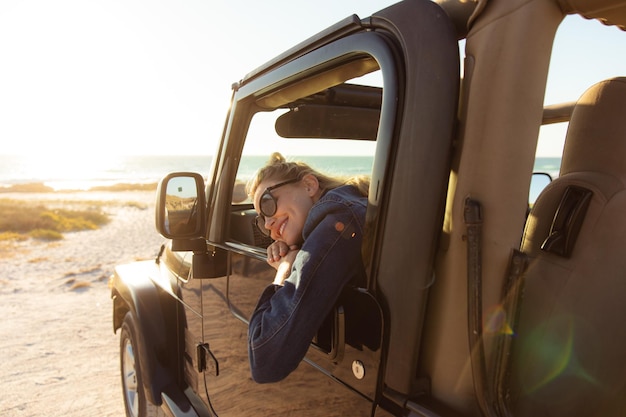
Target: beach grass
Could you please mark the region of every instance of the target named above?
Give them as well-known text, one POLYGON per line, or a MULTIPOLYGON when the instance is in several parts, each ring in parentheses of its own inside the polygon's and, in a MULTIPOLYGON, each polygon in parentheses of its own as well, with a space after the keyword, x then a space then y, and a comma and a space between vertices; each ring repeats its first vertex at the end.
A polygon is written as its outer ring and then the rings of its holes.
MULTIPOLYGON (((74 190, 70 189, 62 191, 71 193, 76 192, 90 191, 109 192, 134 191, 155 191, 157 188, 157 182, 152 182, 150 183, 118 183, 110 185, 96 186, 90 188, 86 190, 74 190)), ((0 187, 0 193, 53 193, 58 191, 42 182, 31 183, 14 184, 4 187, 0 187)))
POLYGON ((25 193, 50 193, 55 190, 51 187, 45 185, 45 184, 37 182, 37 183, 14 184, 8 187, 4 187, 0 188, 0 193, 16 192, 25 193))
POLYGON ((59 240, 63 238, 63 233, 86 230, 93 230, 108 223, 110 219, 107 214, 103 212, 99 206, 91 206, 87 209, 77 209, 50 208, 40 202, 8 199, 0 199, 0 240, 21 240, 29 237, 42 240, 59 240))
POLYGON ((157 183, 119 183, 115 184, 106 186, 95 186, 90 188, 89 191, 108 191, 112 192, 127 191, 155 191, 157 188, 157 183))
POLYGON ((0 242, 3 241, 19 241, 26 240, 28 237, 22 234, 13 232, 0 232, 0 242))

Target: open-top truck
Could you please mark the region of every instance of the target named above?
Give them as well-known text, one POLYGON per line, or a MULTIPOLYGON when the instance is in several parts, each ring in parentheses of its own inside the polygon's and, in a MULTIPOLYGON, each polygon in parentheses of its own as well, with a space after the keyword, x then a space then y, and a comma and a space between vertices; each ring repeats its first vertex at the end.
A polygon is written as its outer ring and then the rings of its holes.
MULTIPOLYGON (((365 18, 349 16, 236 81, 221 140, 206 173, 174 172, 162 179, 157 192, 156 228, 167 239, 156 259, 118 266, 112 278, 113 326, 120 334, 122 384, 127 415, 220 416, 626 416, 626 410, 626 180, 626 78, 598 79, 576 102, 544 103, 555 34, 567 14, 600 20, 617 33, 626 26, 626 0, 405 0, 365 18), (368 279, 362 286, 345 288, 297 370, 279 383, 259 384, 251 380, 247 354, 247 322, 259 296, 275 275, 265 259, 268 240, 254 229, 255 211, 242 186, 274 150, 335 174, 367 174, 371 179, 362 252, 368 279), (538 182, 549 178, 534 171, 540 127, 553 123, 569 123, 559 173, 536 198, 529 198, 538 182)), ((620 49, 613 52, 626 57, 626 32, 620 49)))

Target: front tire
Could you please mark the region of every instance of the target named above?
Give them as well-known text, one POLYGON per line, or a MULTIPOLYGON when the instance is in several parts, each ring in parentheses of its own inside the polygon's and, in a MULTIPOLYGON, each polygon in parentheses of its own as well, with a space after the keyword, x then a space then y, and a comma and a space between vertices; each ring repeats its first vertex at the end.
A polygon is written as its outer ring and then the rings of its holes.
POLYGON ((143 384, 143 376, 141 372, 140 363, 138 355, 137 332, 137 327, 135 318, 130 311, 125 316, 121 329, 120 338, 120 360, 121 378, 124 400, 126 415, 128 417, 157 417, 165 415, 160 408, 149 402, 146 397, 143 384))

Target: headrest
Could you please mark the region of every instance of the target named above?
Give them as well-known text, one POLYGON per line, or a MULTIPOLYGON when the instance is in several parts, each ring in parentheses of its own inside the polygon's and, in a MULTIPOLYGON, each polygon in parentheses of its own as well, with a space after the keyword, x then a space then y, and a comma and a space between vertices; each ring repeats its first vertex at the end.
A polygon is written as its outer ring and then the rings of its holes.
POLYGON ((595 172, 604 173, 615 177, 626 185, 626 76, 603 81, 593 86, 586 91, 577 102, 573 111, 566 136, 560 174, 561 176, 574 172, 595 172))

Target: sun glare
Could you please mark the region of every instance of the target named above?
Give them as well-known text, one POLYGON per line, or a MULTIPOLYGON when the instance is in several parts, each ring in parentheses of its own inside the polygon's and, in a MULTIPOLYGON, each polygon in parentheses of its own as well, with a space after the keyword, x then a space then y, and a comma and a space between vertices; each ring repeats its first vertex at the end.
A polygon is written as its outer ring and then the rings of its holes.
POLYGON ((118 161, 114 157, 90 156, 75 154, 59 155, 52 156, 40 155, 18 156, 20 160, 16 168, 15 177, 20 178, 23 183, 31 179, 35 179, 56 190, 64 189, 85 190, 94 185, 94 181, 106 182, 105 171, 110 171, 112 166, 118 165, 118 161))

